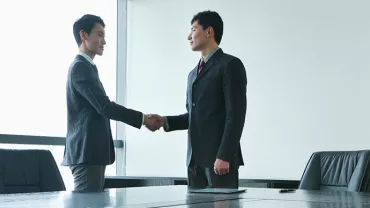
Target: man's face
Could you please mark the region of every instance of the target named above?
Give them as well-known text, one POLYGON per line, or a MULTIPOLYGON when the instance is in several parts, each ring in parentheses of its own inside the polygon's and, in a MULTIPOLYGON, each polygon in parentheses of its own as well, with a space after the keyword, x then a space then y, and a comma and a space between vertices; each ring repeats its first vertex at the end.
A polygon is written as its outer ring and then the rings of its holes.
POLYGON ((105 37, 105 31, 104 27, 100 24, 95 24, 95 25, 90 34, 84 33, 85 35, 85 39, 83 40, 86 46, 90 53, 94 54, 93 55, 97 54, 98 55, 102 55, 104 50, 104 45, 106 44, 105 37))
POLYGON ((198 24, 198 21, 194 21, 191 28, 191 32, 188 37, 189 42, 190 40, 191 49, 194 51, 199 51, 205 48, 208 43, 209 39, 209 38, 206 37, 209 35, 209 29, 204 30, 202 26, 198 24))

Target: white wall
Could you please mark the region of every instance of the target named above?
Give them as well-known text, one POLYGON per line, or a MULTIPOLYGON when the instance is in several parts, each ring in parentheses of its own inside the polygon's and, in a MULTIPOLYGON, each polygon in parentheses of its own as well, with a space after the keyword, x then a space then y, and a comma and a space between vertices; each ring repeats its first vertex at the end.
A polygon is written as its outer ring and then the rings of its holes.
MULTIPOLYGON (((247 69, 248 83, 248 104, 246 125, 241 142, 246 165, 240 169, 240 178, 273 179, 299 179, 312 151, 332 150, 370 149, 370 98, 370 62, 368 57, 370 53, 370 1, 362 0, 341 1, 335 0, 214 0, 134 0, 129 2, 128 46, 127 105, 145 112, 167 115, 185 113, 185 95, 187 76, 199 59, 199 54, 191 51, 186 37, 190 31, 190 20, 195 13, 208 9, 217 11, 223 17, 225 28, 221 47, 226 52, 240 57, 247 69)), ((186 176, 186 131, 181 131, 172 133, 156 132, 127 128, 126 136, 127 144, 126 175, 149 176, 186 176)))

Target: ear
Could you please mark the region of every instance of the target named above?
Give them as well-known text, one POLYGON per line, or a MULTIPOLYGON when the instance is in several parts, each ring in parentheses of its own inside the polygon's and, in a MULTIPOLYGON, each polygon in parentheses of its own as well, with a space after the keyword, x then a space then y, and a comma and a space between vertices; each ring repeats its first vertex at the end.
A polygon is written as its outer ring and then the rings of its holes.
POLYGON ((86 40, 87 38, 87 34, 82 30, 80 30, 79 34, 82 41, 86 40))
POLYGON ((207 32, 206 30, 207 36, 206 35, 207 38, 210 37, 213 31, 213 28, 212 27, 208 27, 207 32))

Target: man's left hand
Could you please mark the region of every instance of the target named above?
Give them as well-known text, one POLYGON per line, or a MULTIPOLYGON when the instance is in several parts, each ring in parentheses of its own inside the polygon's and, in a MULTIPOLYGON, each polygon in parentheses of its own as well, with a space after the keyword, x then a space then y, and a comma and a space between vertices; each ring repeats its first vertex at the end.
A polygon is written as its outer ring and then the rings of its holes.
POLYGON ((216 159, 215 163, 214 164, 214 170, 215 174, 220 175, 224 175, 228 173, 229 173, 229 169, 230 167, 229 162, 219 159, 216 159))

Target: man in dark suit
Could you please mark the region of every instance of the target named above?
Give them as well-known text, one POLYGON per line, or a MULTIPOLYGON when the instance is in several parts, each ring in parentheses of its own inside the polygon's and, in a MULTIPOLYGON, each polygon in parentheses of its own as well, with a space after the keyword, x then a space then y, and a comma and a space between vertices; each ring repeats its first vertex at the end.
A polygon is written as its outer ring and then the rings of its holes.
POLYGON ((211 11, 205 11, 199 13, 194 16, 191 22, 192 26, 190 35, 188 37, 192 50, 201 52, 201 58, 197 65, 188 75, 188 81, 186 105, 187 112, 181 115, 174 116, 158 117, 157 119, 166 132, 178 130, 188 130, 188 152, 187 156, 188 176, 188 184, 190 188, 203 188, 207 187, 222 188, 239 188, 239 166, 244 165, 241 150, 240 141, 245 122, 247 101, 246 96, 246 89, 247 81, 245 68, 241 60, 231 55, 224 53, 219 47, 223 33, 223 22, 218 13, 211 11))
POLYGON ((146 125, 149 129, 155 125, 155 119, 151 119, 149 115, 145 115, 141 112, 126 108, 111 101, 106 94, 102 84, 100 81, 97 67, 93 61, 95 55, 102 55, 105 43, 105 25, 103 21, 100 17, 88 14, 83 16, 73 24, 73 31, 75 39, 79 48, 79 54, 76 56, 69 69, 67 81, 67 132, 64 159, 62 165, 69 166, 72 172, 74 179, 74 191, 87 191, 91 192, 102 191, 104 186, 104 175, 106 166, 114 163, 115 159, 115 155, 110 123, 110 119, 123 122, 133 127, 140 129, 142 125, 146 125))

